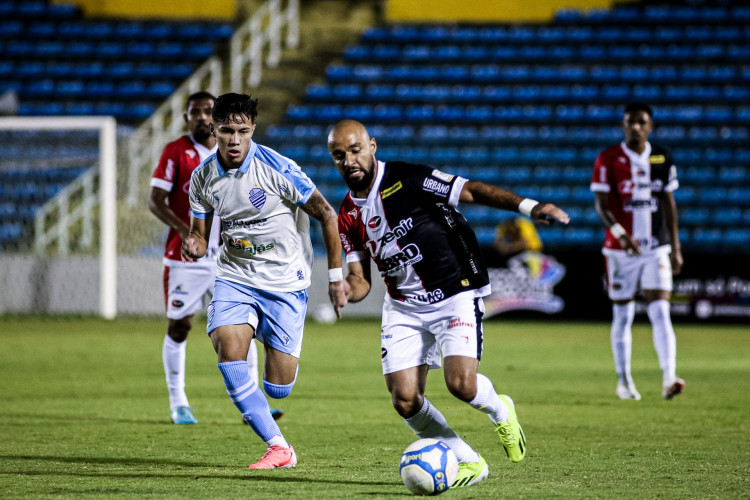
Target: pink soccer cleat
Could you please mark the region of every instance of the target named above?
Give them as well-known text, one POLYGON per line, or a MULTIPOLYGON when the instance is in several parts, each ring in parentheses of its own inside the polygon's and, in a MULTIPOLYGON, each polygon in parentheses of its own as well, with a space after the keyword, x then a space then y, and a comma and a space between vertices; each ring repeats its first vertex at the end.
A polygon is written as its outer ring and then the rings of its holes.
POLYGON ((297 461, 297 457, 291 445, 287 448, 279 445, 275 445, 268 448, 266 452, 260 460, 247 468, 252 469, 263 469, 286 468, 296 467, 297 461))

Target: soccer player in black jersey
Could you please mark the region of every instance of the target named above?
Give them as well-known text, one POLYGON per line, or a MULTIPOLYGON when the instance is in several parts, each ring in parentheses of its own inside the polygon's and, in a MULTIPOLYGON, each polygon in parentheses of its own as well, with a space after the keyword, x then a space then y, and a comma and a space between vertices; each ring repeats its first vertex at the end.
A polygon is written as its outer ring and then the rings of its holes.
POLYGON ((483 297, 490 292, 488 276, 474 232, 456 208, 459 203, 478 203, 492 207, 524 213, 537 222, 548 225, 552 219, 567 224, 570 217, 555 205, 535 201, 487 184, 470 180, 425 166, 398 162, 378 162, 375 157, 377 145, 362 123, 345 119, 334 127, 328 137, 328 149, 338 170, 350 189, 339 210, 339 229, 348 267, 345 287, 347 300, 351 302, 362 300, 371 289, 370 258, 375 262, 386 283, 388 292, 384 301, 381 335, 382 367, 394 407, 420 438, 437 438, 447 443, 455 452, 460 464, 455 486, 467 486, 481 481, 488 473, 487 462, 452 430, 439 410, 424 397, 428 369, 440 367, 442 354, 446 386, 454 396, 487 415, 493 423, 510 460, 517 463, 525 457, 526 443, 511 397, 496 393, 491 380, 476 371, 482 352, 483 297))

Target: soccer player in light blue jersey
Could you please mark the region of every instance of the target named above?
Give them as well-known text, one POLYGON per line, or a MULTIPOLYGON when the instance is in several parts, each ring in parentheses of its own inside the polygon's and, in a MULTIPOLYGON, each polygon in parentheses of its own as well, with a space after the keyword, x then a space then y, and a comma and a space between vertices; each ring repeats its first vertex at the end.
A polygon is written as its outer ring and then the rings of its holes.
POLYGON ((298 458, 272 417, 269 405, 258 385, 248 375, 246 358, 250 341, 255 337, 265 347, 264 390, 270 398, 284 398, 290 394, 297 376, 313 257, 308 214, 321 223, 329 270, 329 296, 337 312, 346 302, 336 212, 294 161, 252 141, 257 115, 257 101, 244 94, 229 93, 218 97, 213 106, 211 132, 217 138, 218 152, 205 160, 192 174, 190 185, 191 223, 189 235, 183 242, 182 255, 188 261, 205 255, 214 212, 221 218, 221 245, 213 300, 209 306, 207 330, 218 356, 218 367, 224 379, 227 392, 247 423, 268 445, 267 451, 259 461, 250 465, 249 469, 266 469, 295 466, 298 458))

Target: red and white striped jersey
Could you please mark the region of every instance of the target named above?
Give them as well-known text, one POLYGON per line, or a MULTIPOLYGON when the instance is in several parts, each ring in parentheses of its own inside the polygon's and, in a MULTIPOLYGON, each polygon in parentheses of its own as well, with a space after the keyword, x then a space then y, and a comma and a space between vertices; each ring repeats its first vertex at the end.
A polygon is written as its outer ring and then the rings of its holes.
POLYGON ((456 209, 461 191, 466 179, 425 166, 398 162, 378 162, 377 171, 370 194, 366 199, 353 198, 350 191, 342 202, 338 219, 339 231, 347 262, 356 262, 372 258, 384 279, 391 298, 417 305, 433 304, 464 291, 474 290, 475 296, 482 297, 490 292, 488 276, 475 235, 465 219, 456 209))
MULTIPOLYGON (((670 244, 671 240, 662 208, 659 203, 658 193, 674 191, 679 185, 672 156, 669 150, 647 143, 644 152, 640 155, 629 149, 624 142, 601 152, 595 162, 590 189, 595 192, 608 192, 608 207, 617 222, 640 244, 642 251, 647 252, 657 247, 670 244)), ((622 250, 618 241, 607 228, 605 237, 604 248, 622 250)))

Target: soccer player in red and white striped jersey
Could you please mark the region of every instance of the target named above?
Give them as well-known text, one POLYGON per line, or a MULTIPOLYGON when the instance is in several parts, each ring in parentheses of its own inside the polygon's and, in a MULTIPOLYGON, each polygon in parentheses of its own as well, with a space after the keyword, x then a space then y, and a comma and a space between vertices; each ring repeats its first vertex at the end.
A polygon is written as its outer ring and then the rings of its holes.
POLYGON ((635 310, 634 303, 636 292, 640 291, 648 303, 647 311, 653 330, 653 339, 663 374, 663 398, 670 399, 684 390, 685 382, 676 376, 676 343, 670 315, 670 302, 672 286, 672 275, 680 272, 683 262, 678 234, 677 212, 673 192, 679 185, 671 154, 667 149, 651 144, 648 139, 653 127, 653 110, 648 104, 632 103, 625 106, 623 122, 625 141, 601 152, 596 159, 590 189, 595 192, 595 204, 598 215, 607 229, 603 251, 607 269, 608 293, 613 305, 613 319, 611 331, 611 341, 618 381, 616 393, 621 399, 641 399, 631 376, 630 366, 632 341, 631 328, 635 310))

